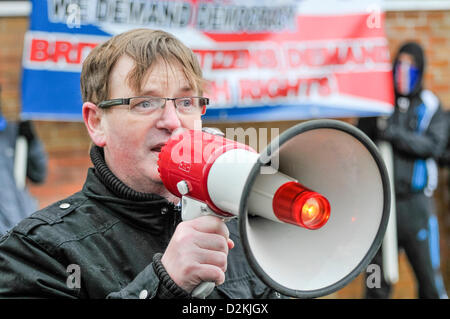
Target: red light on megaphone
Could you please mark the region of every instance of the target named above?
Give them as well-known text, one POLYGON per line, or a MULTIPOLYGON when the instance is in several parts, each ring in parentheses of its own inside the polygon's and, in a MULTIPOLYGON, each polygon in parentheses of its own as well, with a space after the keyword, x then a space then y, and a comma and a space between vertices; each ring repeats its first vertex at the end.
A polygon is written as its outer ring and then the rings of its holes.
POLYGON ((324 196, 305 187, 297 182, 292 181, 284 184, 276 191, 272 202, 273 210, 277 218, 284 222, 303 227, 312 230, 320 228, 328 221, 330 214, 330 205, 328 201, 324 196))

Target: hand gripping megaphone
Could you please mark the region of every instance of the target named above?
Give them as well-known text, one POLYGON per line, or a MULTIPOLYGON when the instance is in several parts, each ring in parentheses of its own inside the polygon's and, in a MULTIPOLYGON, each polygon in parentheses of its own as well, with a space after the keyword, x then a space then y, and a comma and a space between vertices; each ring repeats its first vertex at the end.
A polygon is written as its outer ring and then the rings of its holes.
MULTIPOLYGON (((158 162, 158 169, 165 187, 174 195, 182 198, 182 209, 183 221, 207 214, 213 214, 225 219, 237 216, 242 244, 249 264, 261 280, 269 286, 285 295, 298 298, 312 298, 327 295, 345 286, 367 267, 381 244, 388 223, 390 204, 390 188, 387 170, 373 142, 363 133, 352 125, 336 120, 313 120, 293 126, 276 138, 259 154, 248 146, 217 135, 195 130, 186 131, 171 138, 161 150, 158 162)), ((201 298, 208 295, 214 287, 214 283, 203 283, 193 291, 192 296, 201 298)))

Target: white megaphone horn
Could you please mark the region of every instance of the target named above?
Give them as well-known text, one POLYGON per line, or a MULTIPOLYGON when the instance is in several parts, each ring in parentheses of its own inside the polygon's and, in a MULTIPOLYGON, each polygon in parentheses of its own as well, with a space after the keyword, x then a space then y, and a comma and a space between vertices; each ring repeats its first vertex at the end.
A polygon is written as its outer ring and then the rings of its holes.
MULTIPOLYGON (((390 203, 390 189, 387 171, 374 143, 363 133, 353 126, 337 120, 317 120, 301 123, 289 129, 272 141, 264 151, 259 154, 246 145, 229 140, 221 136, 193 130, 184 132, 171 138, 161 150, 158 163, 161 178, 166 188, 175 195, 182 198, 182 213, 184 221, 206 214, 212 214, 225 218, 238 216, 241 241, 249 264, 261 280, 284 295, 302 298, 312 298, 329 294, 343 287, 361 273, 372 259, 381 244, 388 222, 390 203)), ((192 296, 204 298, 212 291, 215 283, 203 283, 193 291, 192 296)))

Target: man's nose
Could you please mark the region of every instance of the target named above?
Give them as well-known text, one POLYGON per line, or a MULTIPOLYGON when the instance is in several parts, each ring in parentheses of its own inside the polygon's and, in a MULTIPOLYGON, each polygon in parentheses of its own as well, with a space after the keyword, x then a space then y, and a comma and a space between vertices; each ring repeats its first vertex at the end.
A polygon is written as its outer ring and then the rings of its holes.
POLYGON ((162 111, 161 115, 156 124, 156 127, 162 129, 166 129, 170 131, 172 131, 180 127, 181 127, 181 122, 173 102, 173 101, 168 100, 162 110, 160 111, 162 111))

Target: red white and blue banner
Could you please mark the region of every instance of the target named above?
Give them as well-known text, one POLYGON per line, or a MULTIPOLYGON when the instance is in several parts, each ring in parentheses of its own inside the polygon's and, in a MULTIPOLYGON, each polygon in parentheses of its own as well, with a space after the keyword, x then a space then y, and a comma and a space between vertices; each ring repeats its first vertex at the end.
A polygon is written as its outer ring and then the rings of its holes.
POLYGON ((204 119, 208 121, 271 121, 331 117, 373 116, 391 113, 393 101, 391 62, 384 27, 384 14, 379 0, 249 0, 245 1, 169 0, 165 1, 141 0, 33 0, 30 27, 25 37, 23 59, 22 118, 49 120, 81 120, 80 72, 83 60, 95 46, 114 35, 130 29, 142 27, 165 30, 172 33, 193 49, 197 55, 209 85, 206 95, 212 99, 204 119))

